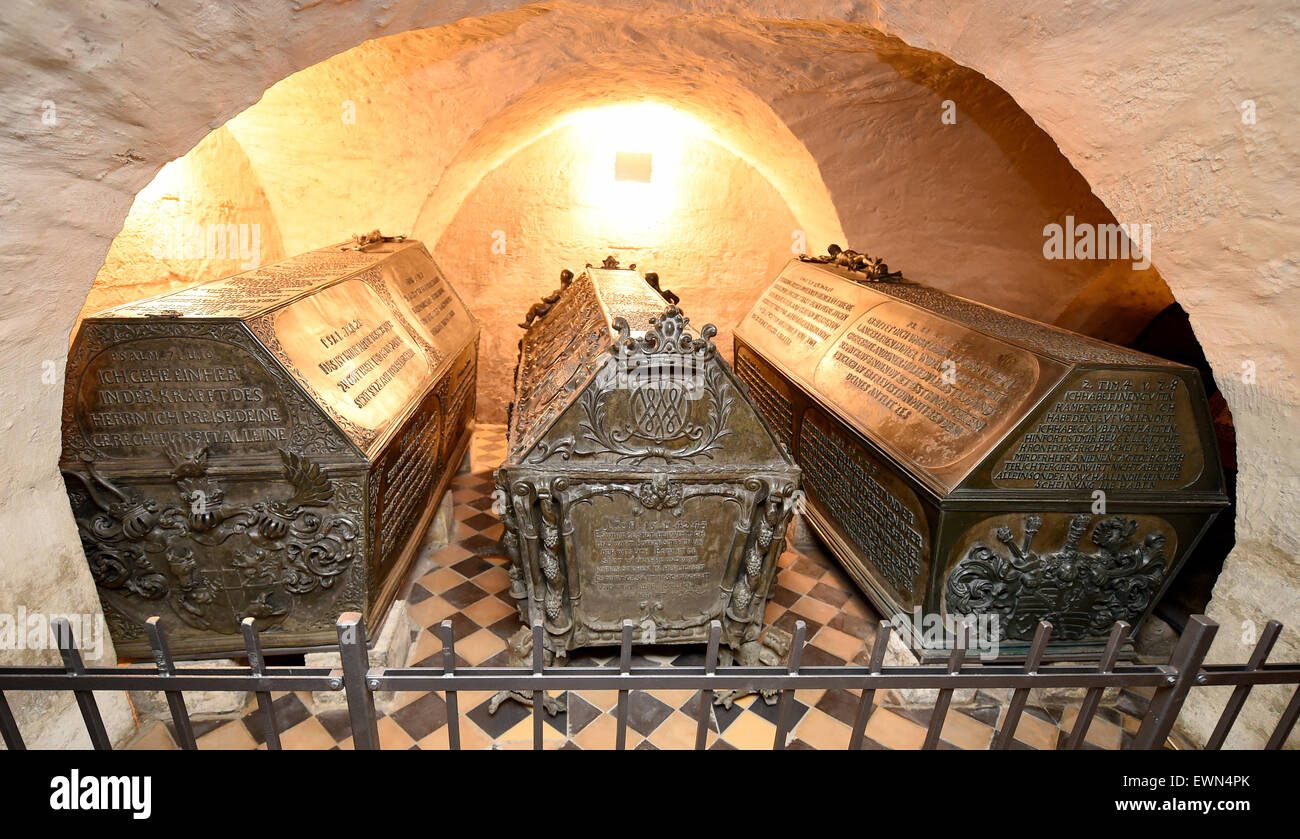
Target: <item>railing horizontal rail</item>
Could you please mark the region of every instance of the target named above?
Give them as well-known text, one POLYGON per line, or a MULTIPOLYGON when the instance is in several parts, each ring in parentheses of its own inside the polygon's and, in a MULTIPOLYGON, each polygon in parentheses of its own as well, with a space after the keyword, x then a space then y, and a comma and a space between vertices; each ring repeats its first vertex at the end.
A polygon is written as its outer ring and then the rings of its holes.
MULTIPOLYGON (((444 676, 413 672, 373 671, 366 676, 369 689, 402 691, 485 690, 532 691, 542 685, 548 690, 613 690, 625 683, 635 686, 627 689, 760 689, 764 690, 854 688, 883 690, 894 689, 945 689, 999 688, 1023 686, 1038 688, 1086 688, 1097 684, 1096 671, 1025 673, 1019 669, 994 673, 975 672, 949 673, 942 669, 930 673, 903 672, 871 674, 865 667, 859 672, 844 672, 850 668, 831 667, 805 668, 796 674, 787 673, 784 668, 723 668, 709 675, 702 667, 675 667, 667 668, 633 668, 626 673, 600 668, 558 668, 535 674, 523 669, 495 669, 487 673, 465 668, 444 676)), ((1166 685, 1173 676, 1169 669, 1162 666, 1139 672, 1117 672, 1107 678, 1106 685, 1117 687, 1158 687, 1166 685)))
POLYGON ((1294 664, 1266 664, 1256 670, 1251 670, 1245 665, 1203 665, 1197 679, 1197 686, 1266 685, 1300 684, 1300 663, 1294 664))
POLYGON ((147 671, 136 673, 126 672, 121 668, 88 668, 81 674, 69 674, 57 668, 31 673, 32 668, 22 668, 29 672, 15 673, 5 669, 0 670, 0 690, 172 690, 209 691, 335 691, 343 688, 342 676, 336 671, 325 669, 309 674, 286 672, 270 668, 261 676, 250 676, 247 670, 219 672, 206 671, 198 668, 177 670, 175 674, 166 676, 147 671))

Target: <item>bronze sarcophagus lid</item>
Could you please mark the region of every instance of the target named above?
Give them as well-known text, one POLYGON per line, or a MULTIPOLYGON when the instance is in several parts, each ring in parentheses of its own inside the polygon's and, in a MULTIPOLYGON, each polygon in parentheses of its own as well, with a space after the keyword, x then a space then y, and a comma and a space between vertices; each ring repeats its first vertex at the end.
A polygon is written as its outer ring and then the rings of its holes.
POLYGON ((1051 652, 1060 658, 1097 650, 1116 620, 1128 621, 1136 629, 1228 499, 1205 396, 1197 370, 1062 330, 899 278, 874 260, 837 258, 792 260, 735 330, 735 369, 803 470, 808 520, 879 609, 909 631, 914 648, 930 653, 949 644, 956 619, 974 618, 982 654, 1023 655, 1040 619, 1054 624, 1051 652))
POLYGON ((71 349, 66 378, 61 466, 76 522, 119 656, 148 657, 144 620, 160 615, 175 653, 217 653, 242 650, 240 622, 253 616, 266 644, 281 649, 336 643, 335 620, 342 611, 362 611, 373 626, 383 617, 468 443, 474 418, 478 325, 420 242, 374 236, 306 253, 259 269, 105 311, 82 322, 71 349))
POLYGON ((710 339, 716 331, 707 325, 693 337, 686 318, 634 270, 589 269, 579 277, 564 272, 564 287, 534 310, 521 344, 509 429, 507 458, 496 474, 512 593, 527 624, 542 621, 548 657, 580 647, 619 644, 623 620, 636 622, 635 643, 675 644, 707 641, 710 620, 722 622, 724 645, 742 655, 761 652, 757 643, 800 473, 710 339))

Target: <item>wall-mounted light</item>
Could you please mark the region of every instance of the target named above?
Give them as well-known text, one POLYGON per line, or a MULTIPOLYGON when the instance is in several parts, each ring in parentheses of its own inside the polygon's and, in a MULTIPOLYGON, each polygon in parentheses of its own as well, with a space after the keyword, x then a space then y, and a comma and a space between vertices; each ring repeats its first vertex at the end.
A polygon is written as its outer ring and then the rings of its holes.
POLYGON ((618 181, 648 183, 652 182, 652 153, 616 151, 615 160, 614 179, 618 181))
POLYGON ((708 137, 706 128, 693 116, 663 103, 648 101, 597 106, 566 114, 557 125, 568 131, 575 168, 574 177, 575 197, 583 212, 591 213, 596 227, 587 227, 620 241, 653 242, 658 226, 674 223, 674 214, 688 191, 702 187, 697 173, 682 172, 684 151, 692 138, 708 137))

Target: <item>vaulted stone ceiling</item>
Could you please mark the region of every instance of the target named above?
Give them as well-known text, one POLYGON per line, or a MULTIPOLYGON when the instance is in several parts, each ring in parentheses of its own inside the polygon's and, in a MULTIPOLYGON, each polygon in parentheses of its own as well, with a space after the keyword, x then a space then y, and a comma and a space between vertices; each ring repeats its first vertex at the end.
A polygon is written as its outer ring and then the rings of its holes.
MULTIPOLYGON (((562 267, 578 268, 609 253, 660 274, 696 322, 715 322, 728 355, 731 329, 793 250, 823 251, 831 241, 866 249, 915 279, 1043 320, 1058 320, 1089 286, 1085 309, 1069 316, 1100 337, 1126 341, 1173 298, 1154 269, 1134 271, 1128 263, 1043 260, 1043 226, 1072 215, 1079 223, 1114 220, 1054 144, 1006 93, 979 74, 862 25, 637 13, 564 5, 527 7, 371 41, 291 75, 195 149, 141 195, 86 304, 85 311, 240 270, 240 259, 161 259, 148 243, 179 225, 272 221, 259 229, 260 260, 270 261, 377 227, 423 239, 485 324, 480 412, 488 420, 502 419, 518 332, 514 324, 531 301, 551 290, 562 267), (614 206, 586 170, 614 145, 652 135, 680 158, 670 175, 660 153, 659 176, 674 179, 672 200, 655 212, 614 206)), ((633 190, 626 203, 647 202, 633 190)))

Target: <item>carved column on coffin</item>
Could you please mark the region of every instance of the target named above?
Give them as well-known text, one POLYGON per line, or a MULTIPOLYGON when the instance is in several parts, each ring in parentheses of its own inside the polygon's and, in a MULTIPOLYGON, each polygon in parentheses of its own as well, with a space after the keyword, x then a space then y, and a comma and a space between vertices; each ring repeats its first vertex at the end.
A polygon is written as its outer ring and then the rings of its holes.
MULTIPOLYGON (((519 480, 510 485, 507 504, 502 505, 503 534, 502 545, 510 559, 511 595, 525 604, 521 611, 526 623, 508 640, 507 649, 512 666, 530 666, 532 653, 531 623, 540 616, 548 636, 564 634, 573 627, 563 600, 565 568, 556 549, 559 539, 554 498, 549 488, 538 488, 529 480, 519 480), (553 605, 560 603, 559 621, 552 619, 553 605), (554 593, 557 589, 562 597, 557 602, 554 593)), ((513 699, 527 706, 532 706, 532 693, 520 691, 499 691, 489 702, 489 713, 494 713, 505 699, 513 699)), ((552 717, 566 709, 553 697, 544 694, 544 708, 552 717)), ((555 657, 554 644, 543 650, 544 664, 551 667, 555 657)), ((499 489, 506 489, 499 476, 499 489)))
POLYGON ((737 535, 734 542, 733 554, 729 562, 729 572, 731 583, 722 617, 723 642, 735 651, 748 639, 748 630, 755 588, 764 569, 760 567, 752 578, 749 572, 750 547, 753 543, 751 536, 755 523, 755 510, 765 501, 768 484, 755 476, 744 481, 744 492, 738 494, 741 508, 735 527, 737 535))
POLYGON ((737 541, 743 545, 742 559, 735 569, 735 578, 725 616, 724 624, 729 640, 734 638, 733 646, 757 640, 762 630, 762 620, 773 577, 785 544, 784 535, 791 513, 792 485, 774 487, 765 479, 755 477, 747 480, 745 486, 750 493, 739 528, 745 536, 737 541))
POLYGON ((563 607, 563 631, 559 625, 552 634, 557 650, 563 650, 566 656, 569 649, 580 645, 575 636, 582 632, 574 617, 579 611, 581 595, 581 575, 572 571, 568 559, 576 555, 574 545, 575 526, 571 514, 573 501, 569 479, 561 477, 552 481, 552 493, 556 509, 559 528, 559 541, 557 550, 565 584, 563 607))
POLYGON ((765 596, 753 618, 756 631, 761 630, 766 601, 772 594, 774 578, 778 572, 779 559, 785 550, 788 528, 794 512, 795 485, 789 481, 770 489, 759 523, 756 545, 765 556, 765 573, 759 589, 765 596))
POLYGON ((497 509, 500 515, 504 527, 500 543, 501 549, 510 562, 507 571, 510 583, 509 591, 514 600, 523 601, 528 597, 527 570, 522 558, 514 498, 503 475, 499 471, 496 476, 497 509))
MULTIPOLYGON (((791 482, 775 486, 769 478, 751 477, 744 485, 751 494, 745 521, 750 523, 747 537, 743 541, 742 560, 735 569, 735 579, 724 615, 724 631, 735 653, 725 651, 720 660, 724 666, 781 666, 788 660, 792 641, 790 634, 775 626, 763 627, 766 604, 785 544, 784 535, 793 511, 794 486, 791 482)), ((716 693, 714 703, 729 708, 738 698, 754 692, 745 688, 716 693)), ((777 690, 760 691, 764 703, 771 705, 777 701, 777 690)))
MULTIPOLYGON (((537 524, 535 514, 536 495, 532 483, 525 480, 513 482, 510 488, 510 504, 517 542, 516 552, 518 556, 517 573, 526 597, 525 623, 529 623, 538 615, 539 583, 531 569, 536 569, 539 544, 537 524)), ((512 584, 512 591, 517 587, 512 584)))
POLYGON ((567 595, 568 568, 561 545, 560 520, 561 497, 566 481, 557 478, 551 486, 539 488, 537 494, 540 520, 539 558, 537 565, 539 576, 543 624, 554 651, 563 657, 568 648, 567 639, 574 627, 567 595))

